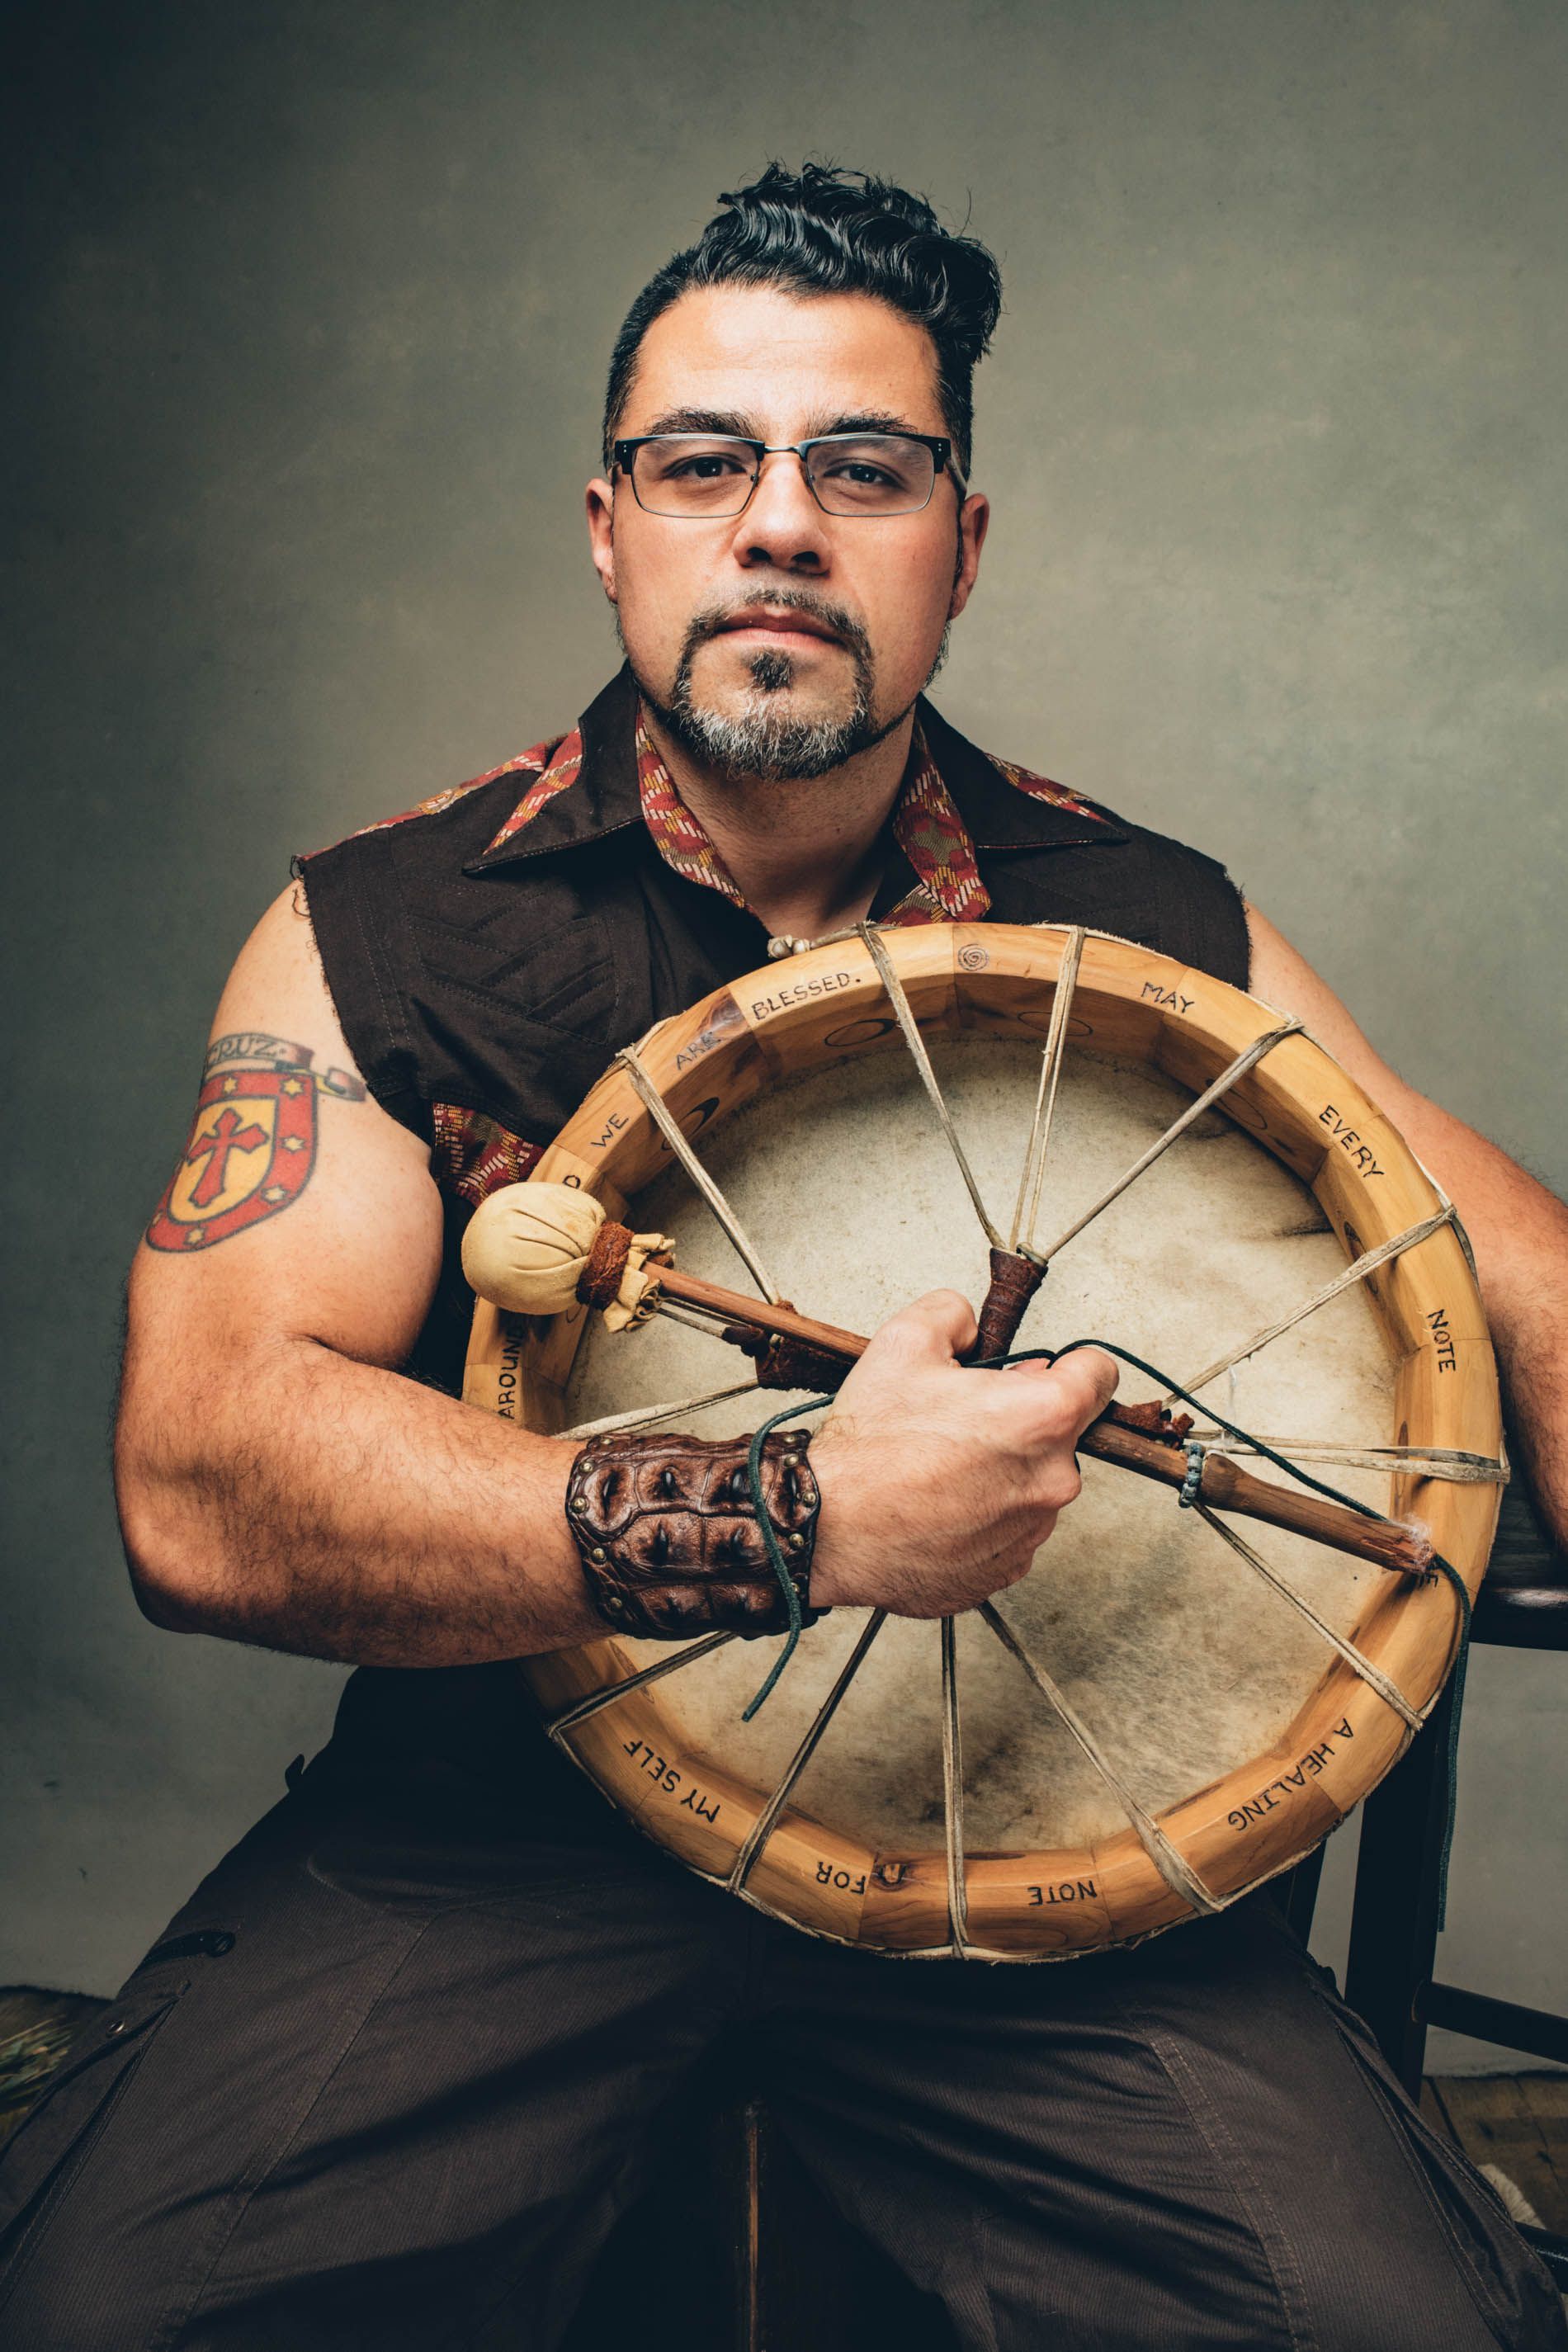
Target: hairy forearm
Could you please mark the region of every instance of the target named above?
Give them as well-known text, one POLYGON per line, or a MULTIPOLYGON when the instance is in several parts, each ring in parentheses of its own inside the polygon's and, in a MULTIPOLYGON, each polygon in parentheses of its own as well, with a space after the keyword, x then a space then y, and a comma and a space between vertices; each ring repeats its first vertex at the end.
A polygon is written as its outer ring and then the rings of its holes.
POLYGON ((392 1371, 352 1360, 310 1339, 278 1338, 228 1359, 183 1399, 130 1362, 117 1448, 117 1482, 127 1549, 142 1608, 158 1622, 327 1659, 412 1666, 471 1663, 574 1645, 605 1631, 588 1606, 581 1568, 562 1512, 572 1444, 531 1435, 392 1371))

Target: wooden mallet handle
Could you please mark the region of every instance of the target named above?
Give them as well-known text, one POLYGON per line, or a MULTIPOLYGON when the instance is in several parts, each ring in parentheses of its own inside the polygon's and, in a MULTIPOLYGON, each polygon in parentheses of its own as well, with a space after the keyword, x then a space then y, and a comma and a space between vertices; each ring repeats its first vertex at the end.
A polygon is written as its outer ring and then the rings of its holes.
MULTIPOLYGON (((1284 1487, 1257 1476, 1229 1458, 1211 1452, 1205 1458, 1196 1496, 1211 1507, 1230 1511, 1287 1530, 1387 1570, 1417 1576, 1430 1576, 1431 1543, 1418 1528, 1363 1516, 1330 1499, 1284 1487)), ((656 1261, 648 1265, 662 1296, 733 1323, 804 1343, 848 1364, 858 1360, 868 1343, 866 1337, 801 1314, 786 1305, 763 1302, 656 1261)), ((1183 1447, 1150 1436, 1127 1424, 1121 1408, 1113 1405, 1081 1433, 1077 1450, 1176 1489, 1186 1484, 1187 1460, 1183 1447)))

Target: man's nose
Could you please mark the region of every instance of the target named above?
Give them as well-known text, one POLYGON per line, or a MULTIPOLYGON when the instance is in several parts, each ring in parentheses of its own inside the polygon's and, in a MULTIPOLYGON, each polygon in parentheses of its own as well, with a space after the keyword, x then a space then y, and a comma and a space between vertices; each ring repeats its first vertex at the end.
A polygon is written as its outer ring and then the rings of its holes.
POLYGON ((765 456, 752 499, 736 523, 735 553, 742 566, 822 573, 828 568, 830 544, 826 518, 807 484, 802 461, 793 451, 784 448, 765 456))

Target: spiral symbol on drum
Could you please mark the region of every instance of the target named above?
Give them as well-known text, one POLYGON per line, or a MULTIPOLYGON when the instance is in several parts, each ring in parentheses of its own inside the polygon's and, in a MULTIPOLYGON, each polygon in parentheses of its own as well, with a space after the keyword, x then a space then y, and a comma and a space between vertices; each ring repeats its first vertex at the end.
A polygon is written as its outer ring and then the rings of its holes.
POLYGON ((986 968, 990 961, 990 951, 983 945, 972 942, 963 946, 958 952, 957 961, 961 969, 970 972, 978 971, 986 968))

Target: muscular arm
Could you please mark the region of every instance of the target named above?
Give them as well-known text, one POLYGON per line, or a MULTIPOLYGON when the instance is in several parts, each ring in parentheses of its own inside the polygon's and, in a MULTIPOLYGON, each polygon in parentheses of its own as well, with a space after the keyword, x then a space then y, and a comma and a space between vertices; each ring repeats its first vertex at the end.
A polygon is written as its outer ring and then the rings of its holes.
POLYGON ((531 1435, 399 1374, 428 1307, 440 1262, 443 1213, 424 1146, 362 1092, 317 960, 301 892, 289 891, 269 909, 240 956, 217 1010, 206 1081, 174 1205, 180 1223, 155 1222, 132 1269, 128 1356, 116 1446, 117 1488, 128 1557, 141 1605, 155 1622, 328 1658, 416 1665, 472 1662, 571 1644, 605 1630, 592 1614, 561 1507, 573 1444, 531 1435), (227 1233, 217 1174, 237 1191, 247 1177, 243 1139, 261 1133, 273 1113, 267 1098, 247 1092, 259 1070, 279 1087, 289 1045, 308 1049, 310 1074, 346 1073, 346 1090, 315 1087, 316 1150, 306 1179, 284 1203, 227 1233))
MULTIPOLYGON (((138 1253, 131 1281, 129 1344, 116 1449, 117 1488, 128 1558, 141 1604, 156 1623, 344 1661, 413 1666, 470 1663, 574 1645, 602 1635, 562 1508, 574 1442, 537 1437, 400 1374, 428 1309, 441 1260, 443 1212, 423 1145, 364 1096, 321 972, 303 902, 289 891, 271 908, 242 953, 218 1008, 204 1089, 171 1197, 138 1253), (308 1104, 319 1130, 310 1159, 308 1104)), ((812 1597, 828 1605, 880 1605, 921 1617, 967 1607, 1017 1580, 1079 1487, 1072 1443, 1115 1388, 1115 1365, 1093 1352, 1011 1373, 962 1370, 956 1360, 975 1338, 973 1314, 954 1293, 934 1293, 889 1320, 853 1372, 812 1456, 823 1500, 812 1597)))
POLYGON ((1457 1206, 1474 1248, 1480 1284, 1510 1402, 1511 1423, 1537 1503, 1559 1543, 1568 1547, 1568 1209, 1485 1138, 1406 1085, 1377 1054, 1338 998, 1266 918, 1248 907, 1254 993, 1300 1018, 1385 1112, 1457 1206))

